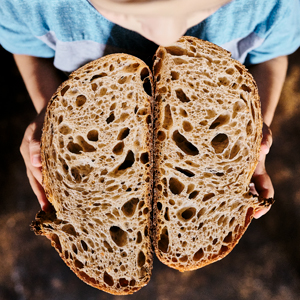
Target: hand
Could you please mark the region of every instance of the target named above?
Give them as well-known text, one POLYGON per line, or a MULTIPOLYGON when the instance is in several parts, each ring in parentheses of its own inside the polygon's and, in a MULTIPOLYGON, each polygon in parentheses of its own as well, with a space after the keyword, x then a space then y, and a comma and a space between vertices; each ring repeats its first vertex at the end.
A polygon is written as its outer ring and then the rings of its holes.
MULTIPOLYGON (((269 152, 270 148, 272 144, 272 134, 270 129, 264 122, 263 127, 263 135, 260 152, 259 161, 252 177, 252 182, 250 185, 250 192, 259 196, 264 199, 274 198, 274 189, 270 178, 265 168, 265 164, 266 156, 269 152)), ((269 208, 264 208, 258 211, 254 214, 254 218, 258 219, 265 214, 270 210, 271 206, 267 207, 269 208)))
POLYGON ((40 142, 42 130, 43 123, 46 109, 43 109, 37 116, 32 123, 28 126, 26 130, 20 147, 20 151, 23 157, 25 163, 30 184, 41 206, 42 210, 47 211, 51 210, 51 205, 47 199, 42 184, 41 160, 40 149, 40 142))

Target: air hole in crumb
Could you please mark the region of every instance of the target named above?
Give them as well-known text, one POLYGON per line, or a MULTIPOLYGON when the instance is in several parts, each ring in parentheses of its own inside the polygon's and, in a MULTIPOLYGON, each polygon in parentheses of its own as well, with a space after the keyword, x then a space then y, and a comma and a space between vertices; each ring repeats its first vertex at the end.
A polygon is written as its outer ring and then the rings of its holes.
POLYGON ((182 102, 184 103, 189 102, 190 102, 190 100, 187 96, 182 89, 179 89, 175 90, 177 98, 182 102))
POLYGON ((179 258, 179 261, 183 262, 187 262, 188 261, 188 257, 189 256, 185 255, 184 256, 179 258))
POLYGON ((137 205, 139 201, 139 199, 137 198, 132 198, 132 199, 128 201, 123 205, 121 209, 123 213, 126 217, 132 217, 134 214, 136 210, 137 205))
POLYGON ((124 84, 126 82, 127 78, 127 76, 121 76, 119 80, 118 81, 119 84, 124 84))
POLYGON ((172 193, 176 195, 179 195, 183 190, 185 186, 184 185, 184 184, 177 179, 173 177, 171 179, 170 177, 169 184, 169 188, 172 193))
POLYGON ((227 252, 228 251, 228 247, 223 245, 222 246, 218 254, 221 255, 227 252))
POLYGON ((238 140, 234 146, 233 146, 231 151, 230 154, 230 159, 231 159, 235 158, 238 153, 239 153, 240 149, 240 143, 238 140))
POLYGON ((91 82, 99 78, 101 78, 107 76, 107 73, 103 73, 105 72, 98 74, 97 74, 93 76, 90 80, 90 82, 91 82))
POLYGON ((76 102, 77 107, 80 107, 85 104, 87 100, 86 96, 82 95, 79 95, 78 97, 77 95, 76 102))
POLYGON ((194 254, 193 259, 194 261, 198 261, 204 256, 204 252, 202 248, 201 248, 194 254))
POLYGON ((149 77, 150 74, 148 68, 144 67, 141 71, 140 76, 143 83, 143 87, 145 92, 150 96, 152 96, 152 88, 151 81, 149 77))
POLYGON ((127 232, 124 231, 120 228, 116 226, 113 226, 109 228, 110 235, 113 241, 118 247, 122 247, 126 245, 128 242, 128 236, 127 232))
POLYGON ((186 121, 183 121, 183 129, 187 132, 189 132, 193 130, 193 127, 190 122, 186 121))
POLYGON ((216 195, 213 193, 207 193, 209 194, 205 194, 202 200, 204 202, 210 199, 216 195))
POLYGON ((230 68, 226 70, 226 73, 230 75, 234 74, 234 69, 232 68, 230 68))
POLYGON ((199 219, 203 214, 204 216, 205 211, 206 213, 206 208, 204 207, 197 213, 197 218, 199 219))
POLYGON ((138 255, 137 261, 138 263, 138 265, 141 269, 142 265, 143 267, 146 261, 146 258, 143 252, 144 251, 140 251, 138 255))
POLYGON ((209 129, 214 129, 220 126, 222 126, 226 124, 230 121, 230 117, 227 113, 226 115, 221 115, 216 118, 210 126, 209 129))
POLYGON ((142 153, 140 157, 140 161, 144 164, 147 164, 149 161, 149 153, 147 152, 143 152, 145 153, 142 153))
POLYGON ((88 140, 95 142, 98 141, 98 131, 96 130, 92 130, 88 132, 87 136, 88 140))
POLYGON ((82 240, 81 241, 81 245, 84 251, 87 251, 88 249, 88 247, 86 243, 82 240))
POLYGON ((119 280, 120 286, 125 287, 129 285, 129 281, 124 278, 120 278, 119 280))
POLYGON ((110 110, 114 110, 115 109, 117 104, 115 103, 114 103, 110 106, 110 110))
POLYGON ((180 76, 178 72, 174 71, 171 71, 171 79, 174 80, 178 80, 180 76))
POLYGON ((189 194, 194 190, 195 186, 194 184, 189 184, 187 188, 187 189, 186 193, 189 194))
POLYGON ((162 203, 161 202, 157 202, 157 208, 160 212, 162 208, 162 203))
POLYGON ((119 133, 117 138, 118 140, 122 140, 126 138, 129 134, 130 132, 130 128, 126 127, 126 128, 121 129, 119 133))
POLYGON ((62 249, 59 237, 57 237, 59 236, 55 234, 51 234, 51 242, 52 240, 55 244, 55 249, 57 249, 61 254, 62 249))
POLYGON ((188 207, 190 208, 185 208, 179 211, 177 215, 178 217, 181 221, 185 221, 185 222, 190 220, 194 217, 196 213, 196 209, 193 207, 188 207))
POLYGON ((110 253, 113 253, 113 249, 112 248, 107 241, 104 241, 103 243, 104 245, 110 253))
POLYGON ((166 135, 164 131, 158 131, 157 135, 157 139, 160 141, 164 141, 166 137, 166 135))
POLYGON ((228 135, 221 133, 216 136, 215 136, 211 142, 211 144, 217 154, 222 153, 227 147, 229 143, 228 135))
POLYGON ((124 146, 125 146, 123 141, 115 145, 112 151, 113 153, 117 155, 121 155, 123 152, 124 146))
POLYGON ((118 171, 124 170, 131 167, 134 163, 135 159, 134 158, 134 154, 131 150, 129 151, 128 152, 124 161, 118 168, 118 171))
POLYGON ((135 63, 133 64, 132 64, 125 66, 123 70, 124 72, 133 73, 137 71, 139 66, 141 65, 139 63, 135 63))
POLYGON ((112 286, 114 285, 114 281, 112 276, 110 276, 105 270, 104 275, 104 281, 107 285, 112 286))
POLYGON ((70 87, 71 86, 67 85, 61 90, 61 96, 64 96, 66 92, 67 92, 70 87))
POLYGON ((170 208, 166 207, 164 217, 166 221, 170 221, 169 213, 169 209, 170 208))
POLYGON ((68 224, 67 224, 62 227, 62 231, 63 231, 68 234, 71 235, 75 236, 76 238, 77 234, 74 227, 72 226, 74 225, 68 224))
POLYGON ((107 124, 108 124, 114 121, 115 119, 114 113, 109 114, 111 115, 106 119, 107 124))
POLYGON ((61 115, 58 120, 58 125, 62 123, 63 119, 63 116, 61 115))
POLYGON ((199 193, 199 191, 194 191, 189 195, 189 199, 193 199, 197 197, 199 193))
POLYGON ((102 88, 101 89, 99 93, 99 96, 104 96, 106 94, 107 90, 108 89, 104 87, 102 88))
MULTIPOLYGON (((77 139, 78 144, 74 144, 77 145, 79 145, 82 149, 82 151, 87 152, 92 152, 96 151, 96 147, 95 149, 93 146, 86 142, 84 138, 80 136, 78 136, 77 139)), ((71 141, 69 144, 72 143, 71 141)), ((71 149, 70 151, 72 152, 71 149)))
POLYGON ((221 78, 218 78, 220 86, 221 85, 228 86, 230 84, 230 80, 229 82, 228 78, 224 77, 219 77, 221 78))
POLYGON ((227 236, 225 237, 223 241, 226 243, 231 243, 232 241, 232 232, 229 232, 227 236))
POLYGON ((252 134, 253 130, 252 123, 251 119, 247 124, 246 128, 246 132, 248 136, 252 134))
POLYGON ((243 74, 243 70, 242 67, 238 66, 239 65, 234 65, 234 67, 238 70, 241 75, 243 74))
POLYGON ((169 240, 168 232, 167 227, 164 227, 161 232, 160 234, 160 238, 158 242, 158 247, 163 253, 167 253, 168 252, 169 240))
POLYGON ((63 125, 59 128, 59 132, 64 135, 70 134, 72 131, 72 129, 68 126, 64 124, 65 125, 63 125))
POLYGON ((167 130, 168 130, 172 127, 173 123, 172 113, 171 112, 170 106, 171 105, 167 104, 164 109, 164 117, 163 128, 167 130))
POLYGON ((252 91, 251 88, 244 84, 241 86, 241 89, 249 93, 252 91))
POLYGON ((180 116, 185 117, 189 116, 188 115, 186 111, 184 109, 180 108, 179 112, 180 116))
POLYGON ((83 263, 76 259, 75 260, 74 264, 76 268, 82 269, 84 267, 83 263))
POLYGON ((170 47, 165 47, 165 48, 167 52, 168 53, 174 56, 180 56, 185 55, 187 51, 186 50, 186 49, 176 46, 168 46, 170 47))
POLYGON ((96 83, 92 83, 91 86, 92 90, 95 92, 97 90, 98 86, 96 83))
POLYGON ((180 134, 178 130, 174 131, 174 132, 172 137, 177 146, 185 153, 188 155, 190 155, 195 156, 199 154, 199 150, 182 135, 180 134))
POLYGON ((188 62, 188 61, 179 57, 174 58, 173 60, 176 65, 187 64, 188 62))
POLYGON ((142 235, 140 231, 138 231, 137 236, 136 244, 137 243, 138 244, 142 242, 142 235))
POLYGON ((192 177, 196 175, 192 172, 186 169, 183 169, 179 167, 175 167, 175 169, 183 174, 188 177, 192 177))

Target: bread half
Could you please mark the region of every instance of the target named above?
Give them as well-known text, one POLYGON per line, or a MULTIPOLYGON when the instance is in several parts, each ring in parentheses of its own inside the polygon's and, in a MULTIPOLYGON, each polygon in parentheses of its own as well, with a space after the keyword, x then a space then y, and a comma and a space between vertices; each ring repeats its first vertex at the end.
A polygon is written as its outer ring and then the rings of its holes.
POLYGON ((230 57, 230 53, 214 44, 191 37, 184 37, 170 47, 160 47, 157 51, 154 65, 155 91, 154 117, 155 123, 154 182, 154 245, 156 254, 161 261, 171 267, 181 271, 197 269, 220 259, 230 252, 242 236, 253 217, 254 212, 270 203, 257 198, 249 193, 249 184, 258 161, 262 134, 262 123, 260 102, 256 85, 252 77, 242 64, 230 57))
POLYGON ((77 276, 88 284, 112 294, 130 294, 147 284, 150 278, 152 267, 152 255, 150 235, 151 227, 150 221, 152 186, 152 81, 149 68, 140 59, 124 54, 116 54, 107 56, 92 62, 72 73, 67 81, 63 83, 49 103, 46 114, 41 143, 43 178, 44 187, 48 198, 54 208, 52 213, 39 212, 33 225, 35 233, 48 236, 61 257, 77 276))

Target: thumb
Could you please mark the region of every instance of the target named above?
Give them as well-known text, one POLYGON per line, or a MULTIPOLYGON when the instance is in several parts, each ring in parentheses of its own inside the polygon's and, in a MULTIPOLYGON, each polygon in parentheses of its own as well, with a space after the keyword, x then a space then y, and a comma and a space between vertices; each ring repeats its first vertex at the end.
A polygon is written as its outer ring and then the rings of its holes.
POLYGON ((268 154, 273 141, 271 129, 264 123, 263 124, 263 129, 262 131, 263 135, 261 143, 261 153, 265 155, 268 154))
POLYGON ((41 165, 40 145, 40 141, 33 139, 29 141, 29 151, 31 164, 35 167, 41 167, 42 163, 41 165))

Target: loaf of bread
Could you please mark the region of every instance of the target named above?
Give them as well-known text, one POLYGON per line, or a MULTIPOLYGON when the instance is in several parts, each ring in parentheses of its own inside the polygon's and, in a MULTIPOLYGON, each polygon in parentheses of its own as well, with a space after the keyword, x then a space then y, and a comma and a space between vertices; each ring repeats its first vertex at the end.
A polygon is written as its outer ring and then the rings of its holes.
POLYGON ((159 47, 156 53, 152 75, 145 63, 135 57, 124 54, 113 54, 94 61, 75 71, 51 99, 46 112, 41 145, 43 182, 47 197, 54 207, 52 212, 39 212, 33 225, 35 232, 48 237, 67 265, 86 283, 113 294, 130 294, 144 286, 150 279, 153 261, 151 239, 157 256, 165 264, 181 271, 197 269, 222 258, 230 252, 240 239, 257 210, 273 202, 249 194, 249 184, 258 161, 262 132, 262 122, 259 98, 255 82, 243 65, 230 57, 230 53, 214 44, 190 37, 184 37, 170 47, 159 47), (153 231, 151 217, 153 204, 153 231), (155 92, 152 87, 154 78, 155 92))
POLYGON ((152 264, 152 249, 150 235, 151 230, 152 172, 152 78, 148 66, 142 61, 132 56, 122 54, 110 55, 90 63, 72 73, 67 81, 63 83, 49 103, 46 114, 41 143, 43 182, 47 197, 54 209, 52 213, 39 212, 33 225, 35 233, 48 236, 61 257, 76 275, 88 284, 112 294, 130 294, 147 284, 151 276, 152 264))
POLYGON ((154 234, 153 241, 156 254, 161 261, 171 267, 181 271, 197 269, 220 259, 230 252, 242 236, 253 217, 254 212, 271 204, 271 200, 265 201, 249 194, 249 184, 258 161, 262 132, 262 123, 260 103, 256 83, 242 64, 230 57, 230 53, 214 44, 191 37, 184 37, 170 47, 161 47, 157 50, 154 65, 155 98, 154 113, 155 124, 154 181, 154 234))

